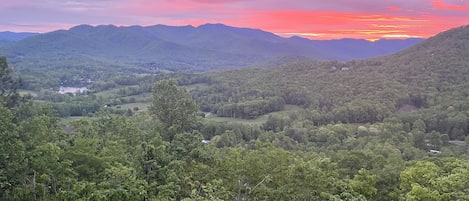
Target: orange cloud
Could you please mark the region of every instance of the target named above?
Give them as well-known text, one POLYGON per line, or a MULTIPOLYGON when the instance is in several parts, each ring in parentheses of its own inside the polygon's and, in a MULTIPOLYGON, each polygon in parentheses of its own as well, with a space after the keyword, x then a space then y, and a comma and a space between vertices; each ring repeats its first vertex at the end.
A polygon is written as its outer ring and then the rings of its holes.
POLYGON ((127 14, 139 19, 141 25, 165 24, 170 25, 192 25, 196 26, 207 23, 223 23, 231 26, 257 28, 287 37, 295 35, 315 39, 359 38, 368 39, 403 37, 428 37, 445 30, 467 23, 467 17, 461 16, 437 16, 430 11, 412 12, 403 11, 396 6, 384 7, 394 11, 386 13, 346 12, 337 11, 297 10, 290 10, 246 9, 229 7, 226 2, 246 0, 225 0, 221 1, 199 0, 173 0, 183 4, 177 4, 171 1, 159 1, 135 0, 139 2, 148 2, 144 4, 138 3, 124 6, 127 14))
POLYGON ((415 36, 404 34, 388 34, 381 36, 384 38, 420 38, 423 36, 415 36))
POLYGON ((467 1, 460 1, 465 4, 464 5, 460 5, 456 4, 445 3, 444 0, 433 0, 433 2, 432 3, 434 8, 441 10, 461 11, 469 11, 469 2, 467 1))
POLYGON ((408 36, 416 36, 427 37, 435 33, 426 33, 419 31, 427 26, 432 25, 432 19, 425 17, 414 17, 396 16, 383 14, 350 13, 326 11, 309 11, 287 10, 276 10, 274 11, 245 11, 245 17, 236 19, 226 23, 236 26, 242 26, 255 27, 259 28, 286 36, 296 35, 316 39, 353 38, 374 39, 393 35, 408 36))

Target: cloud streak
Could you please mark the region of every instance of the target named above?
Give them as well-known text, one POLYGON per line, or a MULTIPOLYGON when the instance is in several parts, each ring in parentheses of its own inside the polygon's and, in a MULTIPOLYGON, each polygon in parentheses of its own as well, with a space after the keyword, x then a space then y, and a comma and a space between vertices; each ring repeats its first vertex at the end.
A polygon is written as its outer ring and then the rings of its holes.
POLYGON ((21 0, 0 0, 0 30, 25 31, 51 31, 57 29, 63 29, 80 24, 84 24, 144 25, 164 24, 171 25, 185 25, 190 24, 195 26, 206 23, 222 23, 233 26, 257 28, 276 33, 286 37, 294 35, 319 39, 350 38, 359 38, 372 39, 402 37, 428 37, 450 28, 464 25, 469 17, 469 0, 362 0, 358 1, 342 0, 325 1, 319 0, 165 0, 37 0, 33 1, 21 0))
POLYGON ((450 3, 446 2, 443 0, 434 0, 433 2, 433 6, 437 9, 443 10, 458 11, 469 11, 469 1, 467 1, 461 0, 454 3, 450 3))

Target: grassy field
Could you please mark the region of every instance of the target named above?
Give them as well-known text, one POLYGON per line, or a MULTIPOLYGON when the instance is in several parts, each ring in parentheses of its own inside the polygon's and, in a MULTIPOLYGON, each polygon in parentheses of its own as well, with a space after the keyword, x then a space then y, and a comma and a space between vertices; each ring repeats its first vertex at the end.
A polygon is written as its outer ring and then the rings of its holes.
POLYGON ((114 109, 126 110, 130 109, 134 112, 144 112, 148 111, 148 107, 149 107, 151 103, 147 102, 149 103, 136 103, 122 104, 117 106, 111 107, 114 109), (135 110, 135 108, 138 108, 138 110, 135 110))
POLYGON ((119 92, 120 88, 116 88, 112 89, 103 91, 101 91, 93 94, 96 95, 98 97, 102 97, 104 99, 110 99, 114 98, 121 97, 118 92, 119 92))
POLYGON ((254 124, 259 125, 265 123, 267 120, 269 115, 285 116, 290 114, 293 113, 301 111, 303 108, 293 105, 286 105, 284 109, 284 110, 263 115, 255 119, 249 119, 251 120, 234 118, 224 117, 219 117, 212 115, 205 118, 206 120, 210 121, 223 122, 240 123, 245 124, 249 124, 253 125, 254 124))
POLYGON ((146 103, 150 103, 152 100, 152 94, 150 93, 144 93, 142 94, 130 96, 125 96, 125 98, 130 99, 130 98, 134 98, 136 101, 137 102, 146 103))
MULTIPOLYGON (((121 100, 123 103, 115 105, 110 108, 117 110, 126 111, 130 109, 132 112, 137 113, 147 112, 150 105, 151 105, 152 95, 151 93, 143 93, 138 95, 128 96, 123 96, 119 94, 119 88, 116 88, 108 90, 94 93, 94 95, 102 99, 110 101, 117 100, 121 100), (131 100, 131 103, 125 103, 130 100, 131 100), (123 99, 128 100, 124 101, 123 99)), ((268 120, 268 115, 281 116, 285 116, 302 110, 302 108, 298 106, 290 105, 286 105, 284 110, 263 115, 255 119, 244 119, 223 117, 219 117, 212 115, 205 118, 206 121, 225 122, 247 124, 256 125, 260 125, 264 123, 268 120)), ((91 118, 86 116, 82 116, 76 117, 69 117, 61 119, 62 124, 67 124, 73 121, 78 120, 84 118, 91 118)), ((207 87, 206 84, 196 84, 184 86, 188 91, 193 90, 199 88, 207 87)), ((22 90, 19 92, 23 95, 30 94, 34 96, 38 94, 33 91, 22 90)), ((35 100, 38 102, 45 102, 47 101, 35 100)))
POLYGON ((203 83, 198 83, 200 84, 195 84, 183 86, 185 88, 189 91, 196 89, 203 89, 208 87, 210 85, 203 83))
MULTIPOLYGON (((150 93, 144 93, 136 95, 128 96, 123 96, 119 94, 119 92, 120 88, 117 88, 104 91, 103 91, 93 94, 95 95, 102 98, 106 100, 120 99, 124 99, 128 100, 132 99, 136 102, 134 103, 125 103, 117 105, 112 107, 113 109, 126 110, 130 109, 135 112, 138 112, 147 111, 149 106, 150 106, 152 98, 152 94, 150 93), (135 111, 134 108, 138 108, 138 111, 135 111)), ((195 85, 191 85, 183 86, 189 91, 197 88, 206 87, 206 84, 193 84, 195 85)))
POLYGON ((18 93, 22 96, 28 95, 29 94, 34 97, 37 97, 37 92, 29 90, 21 90, 23 89, 19 90, 18 89, 18 93))
POLYGON ((71 122, 77 121, 83 119, 89 119, 93 117, 85 116, 70 116, 72 117, 60 118, 59 124, 63 126, 66 125, 70 125, 71 122))

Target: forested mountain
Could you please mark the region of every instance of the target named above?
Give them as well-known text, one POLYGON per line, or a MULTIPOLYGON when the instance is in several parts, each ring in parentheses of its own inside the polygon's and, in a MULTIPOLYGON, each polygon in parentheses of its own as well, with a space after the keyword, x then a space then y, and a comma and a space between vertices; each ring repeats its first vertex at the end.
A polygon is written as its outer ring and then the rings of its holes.
POLYGON ((192 92, 202 110, 222 116, 240 118, 255 118, 261 115, 276 111, 282 110, 285 104, 290 104, 302 106, 312 111, 315 116, 311 117, 315 125, 327 124, 331 122, 354 123, 363 123, 378 122, 397 113, 408 117, 409 124, 420 118, 428 125, 427 129, 449 134, 451 139, 463 139, 468 130, 467 116, 469 111, 468 97, 469 81, 469 45, 469 27, 466 26, 440 34, 410 48, 392 55, 368 60, 358 60, 346 62, 329 61, 325 62, 301 60, 285 64, 275 68, 263 69, 245 69, 214 73, 209 76, 208 87, 195 88, 192 92))
POLYGON ((259 65, 263 65, 279 58, 303 56, 307 58, 323 60, 327 59, 346 60, 361 58, 365 58, 392 53, 410 46, 422 39, 392 40, 381 40, 374 42, 363 40, 348 39, 324 41, 315 41, 299 37, 283 38, 271 33, 255 29, 232 27, 220 24, 206 24, 197 27, 189 26, 171 26, 159 25, 144 27, 139 26, 121 27, 110 25, 95 26, 83 25, 77 26, 67 30, 59 30, 26 38, 20 41, 6 45, 0 49, 0 54, 7 56, 11 65, 31 80, 37 74, 47 71, 51 73, 50 82, 55 82, 55 88, 62 81, 57 78, 72 79, 86 78, 94 80, 103 79, 110 74, 152 74, 163 71, 184 72, 204 72, 214 69, 236 68, 259 65))
POLYGON ((6 31, 4 32, 0 32, 0 41, 18 41, 24 39, 28 37, 34 36, 39 34, 40 33, 26 32, 14 32, 6 31))
POLYGON ((40 34, 39 33, 25 32, 14 32, 7 31, 3 32, 0 32, 0 46, 5 45, 8 43, 10 43, 21 40, 25 38, 30 37, 36 35, 40 34))
POLYGON ((294 55, 305 56, 315 59, 330 59, 345 60, 371 57, 391 53, 409 47, 422 39, 394 40, 381 40, 374 42, 363 40, 348 39, 324 41, 315 41, 297 37, 283 38, 268 32, 255 29, 230 27, 222 24, 206 24, 198 27, 188 26, 183 27, 159 25, 144 27, 139 26, 123 27, 118 27, 111 25, 94 27, 87 25, 82 25, 66 30, 61 30, 48 33, 19 42, 5 49, 5 54, 11 57, 29 55, 54 55, 62 53, 89 55, 127 62, 156 62, 162 59, 181 63, 197 69, 215 67, 219 68, 230 67, 241 67, 266 61, 277 56, 294 55))

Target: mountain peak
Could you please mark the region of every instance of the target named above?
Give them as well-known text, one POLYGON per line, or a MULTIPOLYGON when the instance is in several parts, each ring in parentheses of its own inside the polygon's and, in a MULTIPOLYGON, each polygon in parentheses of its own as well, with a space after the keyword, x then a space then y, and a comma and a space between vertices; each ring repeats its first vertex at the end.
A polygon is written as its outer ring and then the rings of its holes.
POLYGON ((200 25, 196 28, 233 28, 233 27, 220 23, 208 23, 200 25))
POLYGON ((93 26, 86 24, 80 24, 82 25, 78 25, 73 27, 68 30, 72 31, 86 31, 90 30, 94 28, 93 26))
POLYGON ((147 26, 144 28, 157 28, 159 27, 162 28, 160 27, 165 28, 195 28, 194 26, 190 25, 174 26, 166 25, 162 24, 159 24, 155 25, 147 26))

